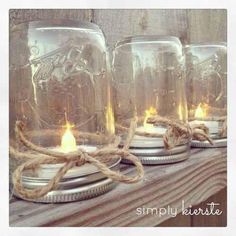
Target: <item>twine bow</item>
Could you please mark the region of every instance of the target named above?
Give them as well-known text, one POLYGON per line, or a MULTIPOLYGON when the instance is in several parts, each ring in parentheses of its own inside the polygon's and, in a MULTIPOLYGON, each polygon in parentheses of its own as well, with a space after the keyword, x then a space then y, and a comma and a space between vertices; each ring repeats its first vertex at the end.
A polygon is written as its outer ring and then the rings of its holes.
POLYGON ((107 177, 117 181, 129 184, 137 182, 143 178, 144 174, 143 166, 137 157, 128 152, 129 145, 133 137, 136 126, 136 119, 131 122, 128 136, 124 148, 122 149, 117 148, 120 140, 117 136, 113 143, 96 151, 89 153, 82 149, 72 153, 66 154, 48 149, 34 144, 25 137, 23 123, 19 121, 16 122, 15 128, 16 136, 23 145, 34 153, 26 152, 21 152, 17 150, 12 146, 10 146, 10 154, 14 157, 20 159, 27 159, 27 161, 22 164, 14 171, 12 179, 13 179, 14 190, 20 197, 28 199, 33 199, 42 197, 51 191, 56 189, 60 181, 67 172, 76 165, 80 166, 88 162, 95 166, 107 177), (57 164, 60 163, 65 163, 58 171, 54 177, 49 181, 47 185, 33 189, 28 189, 24 187, 21 180, 22 174, 25 170, 33 170, 43 164, 57 164), (113 171, 104 163, 107 161, 117 159, 118 157, 131 161, 136 166, 137 174, 134 176, 127 176, 121 173, 113 171))
POLYGON ((203 124, 194 124, 182 123, 162 117, 158 116, 155 116, 148 118, 147 122, 152 124, 159 125, 163 125, 168 126, 168 127, 164 135, 163 134, 163 139, 164 145, 166 149, 171 149, 177 145, 184 143, 187 140, 192 140, 190 139, 201 141, 207 141, 212 145, 213 145, 213 141, 212 140, 209 136, 209 129, 203 124))
MULTIPOLYGON (((147 123, 153 124, 156 125, 163 125, 168 127, 165 133, 165 134, 156 133, 152 133, 144 131, 135 131, 135 134, 138 135, 146 137, 159 138, 163 138, 163 141, 165 149, 171 149, 175 147, 177 145, 182 144, 191 140, 191 139, 201 141, 207 141, 211 144, 213 145, 214 144, 212 140, 209 136, 209 129, 203 124, 192 124, 184 123, 170 119, 159 116, 152 116, 147 119, 147 123)), ((122 132, 128 132, 129 128, 128 129, 125 125, 116 124, 116 128, 122 132)), ((139 118, 139 122, 143 122, 143 117, 139 118)))

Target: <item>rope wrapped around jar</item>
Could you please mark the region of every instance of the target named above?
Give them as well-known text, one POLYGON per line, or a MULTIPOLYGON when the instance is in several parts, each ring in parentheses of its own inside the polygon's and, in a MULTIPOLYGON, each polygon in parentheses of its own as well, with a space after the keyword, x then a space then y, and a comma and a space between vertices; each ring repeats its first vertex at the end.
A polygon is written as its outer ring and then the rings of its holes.
MULTIPOLYGON (((19 142, 25 146, 29 151, 19 151, 10 144, 10 152, 11 156, 17 159, 27 160, 24 163, 17 167, 13 174, 12 178, 15 192, 22 198, 33 199, 39 198, 44 196, 49 192, 56 189, 60 181, 67 172, 76 165, 79 166, 89 163, 95 166, 107 177, 115 181, 131 184, 142 180, 144 173, 143 167, 139 159, 128 152, 129 145, 133 137, 137 122, 135 119, 131 122, 128 136, 125 145, 122 149, 117 148, 120 142, 120 138, 117 136, 110 137, 112 141, 111 143, 93 152, 89 153, 82 149, 67 154, 55 151, 35 144, 28 140, 25 134, 24 124, 19 121, 16 122, 15 129, 16 136, 19 142), (58 171, 54 177, 44 186, 33 189, 28 189, 24 187, 21 180, 22 174, 25 170, 33 170, 43 164, 57 164, 62 163, 64 164, 58 171), (116 159, 118 158, 125 159, 131 161, 136 167, 137 172, 135 176, 127 176, 121 173, 110 170, 106 163, 107 161, 116 159)), ((92 139, 97 141, 100 139, 98 134, 80 133, 80 136, 92 139)))
MULTIPOLYGON (((155 138, 158 137, 162 137, 165 149, 171 149, 175 147, 176 146, 191 140, 206 141, 207 141, 212 145, 214 144, 212 139, 209 136, 209 129, 203 124, 195 124, 183 123, 183 122, 172 119, 167 118, 156 115, 148 118, 146 122, 154 125, 158 125, 167 126, 167 129, 164 135, 163 134, 155 133, 143 132, 139 131, 135 131, 135 134, 140 136, 151 137, 155 138)), ((116 127, 119 130, 123 132, 125 131, 128 132, 129 128, 124 125, 117 124, 116 127)), ((138 118, 138 122, 142 122, 143 121, 143 117, 139 117, 141 118, 138 118)))

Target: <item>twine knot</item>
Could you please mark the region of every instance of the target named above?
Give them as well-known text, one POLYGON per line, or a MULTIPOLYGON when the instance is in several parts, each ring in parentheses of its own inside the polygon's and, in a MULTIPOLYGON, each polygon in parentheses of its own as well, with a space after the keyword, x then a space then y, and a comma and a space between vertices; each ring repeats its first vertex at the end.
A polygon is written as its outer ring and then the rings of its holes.
MULTIPOLYGON (((213 141, 212 140, 209 136, 209 129, 203 124, 193 124, 185 123, 176 120, 170 119, 156 115, 148 118, 146 122, 157 126, 166 126, 167 128, 166 132, 164 134, 156 133, 152 133, 145 131, 136 131, 136 127, 137 126, 133 127, 134 131, 135 134, 141 136, 155 138, 163 138, 163 141, 165 149, 171 149, 178 145, 186 143, 192 140, 204 141, 208 141, 209 143, 213 145, 213 141)), ((116 124, 116 128, 122 132, 126 132, 130 129, 124 125, 118 124, 116 124)), ((141 122, 143 122, 143 117, 139 117, 137 122, 141 122)))
POLYGON ((209 129, 203 124, 195 124, 191 125, 187 123, 183 123, 179 121, 170 120, 170 119, 158 116, 155 116, 148 118, 147 122, 156 125, 163 125, 168 127, 164 135, 163 134, 163 139, 164 145, 166 149, 171 149, 176 146, 187 142, 193 140, 203 141, 207 141, 211 144, 213 145, 213 141, 212 140, 209 136, 209 129))
MULTIPOLYGON (((75 163, 77 166, 81 166, 85 164, 87 162, 86 155, 86 151, 82 149, 78 149, 77 156, 75 156, 75 163)), ((69 156, 65 158, 69 161, 70 161, 73 159, 69 156)))
MULTIPOLYGON (((76 165, 80 166, 86 163, 89 163, 97 167, 99 171, 103 173, 107 177, 113 180, 129 184, 140 181, 144 175, 143 167, 139 159, 127 151, 128 147, 134 135, 136 120, 132 120, 126 144, 123 149, 118 149, 120 138, 114 138, 114 142, 104 147, 93 152, 89 153, 82 149, 67 154, 48 149, 37 145, 27 139, 24 133, 24 124, 18 120, 15 126, 16 136, 23 145, 28 148, 30 152, 20 152, 10 145, 10 153, 14 158, 26 160, 24 163, 17 167, 13 174, 12 178, 15 192, 21 197, 27 199, 33 199, 42 197, 51 191, 56 189, 60 181, 67 172, 76 165), (33 189, 28 189, 23 186, 22 181, 22 173, 26 170, 34 170, 43 164, 57 164, 62 163, 63 165, 52 179, 44 186, 33 189), (137 173, 133 176, 127 176, 119 172, 111 170, 106 164, 108 161, 117 160, 120 159, 127 159, 135 165, 137 173)), ((86 133, 85 137, 93 138, 95 135, 86 133)), ((96 135, 96 141, 98 138, 96 135)))

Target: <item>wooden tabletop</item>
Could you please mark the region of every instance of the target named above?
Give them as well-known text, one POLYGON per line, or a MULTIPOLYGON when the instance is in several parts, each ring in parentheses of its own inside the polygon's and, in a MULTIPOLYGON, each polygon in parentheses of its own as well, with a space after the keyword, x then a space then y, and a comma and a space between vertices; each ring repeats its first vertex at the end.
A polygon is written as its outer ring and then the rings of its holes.
MULTIPOLYGON (((158 214, 139 214, 141 209, 158 209, 163 208, 168 210, 168 206, 181 212, 183 201, 186 208, 191 205, 196 205, 202 202, 222 189, 226 187, 226 170, 227 164, 226 160, 227 152, 227 148, 211 148, 209 149, 192 149, 191 154, 189 159, 183 162, 167 165, 145 166, 145 176, 142 182, 135 184, 120 184, 113 190, 101 196, 88 200, 77 202, 58 204, 53 204, 33 203, 14 198, 10 199, 10 226, 156 226, 167 219, 171 218, 171 214, 166 214, 162 216, 158 214)), ((131 174, 135 171, 133 165, 122 165, 121 168, 124 173, 131 174)))

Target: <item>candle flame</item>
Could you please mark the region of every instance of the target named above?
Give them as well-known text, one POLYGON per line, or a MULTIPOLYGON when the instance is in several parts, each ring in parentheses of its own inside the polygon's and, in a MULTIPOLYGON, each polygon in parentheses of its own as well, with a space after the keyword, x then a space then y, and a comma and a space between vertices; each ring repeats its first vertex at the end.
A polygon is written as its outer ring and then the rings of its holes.
POLYGON ((146 131, 149 131, 147 130, 152 129, 153 125, 154 124, 151 124, 147 123, 148 118, 153 116, 157 115, 157 110, 155 108, 151 106, 148 110, 145 111, 145 116, 144 120, 143 125, 146 131))
POLYGON ((195 118, 205 118, 207 116, 208 110, 208 105, 205 103, 199 103, 199 104, 195 112, 195 118))
POLYGON ((72 152, 77 150, 76 140, 71 130, 71 128, 74 126, 72 125, 68 122, 66 122, 66 129, 62 137, 61 142, 61 151, 65 153, 67 153, 72 152))

